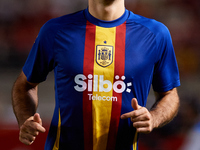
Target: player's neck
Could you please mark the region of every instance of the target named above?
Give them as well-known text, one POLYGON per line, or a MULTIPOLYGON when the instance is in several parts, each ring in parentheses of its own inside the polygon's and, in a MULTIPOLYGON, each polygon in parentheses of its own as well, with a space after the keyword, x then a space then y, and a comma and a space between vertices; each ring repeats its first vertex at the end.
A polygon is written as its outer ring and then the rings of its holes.
POLYGON ((89 6, 88 8, 91 15, 98 19, 102 20, 111 21, 117 19, 122 16, 125 10, 124 1, 125 0, 89 0, 89 6))

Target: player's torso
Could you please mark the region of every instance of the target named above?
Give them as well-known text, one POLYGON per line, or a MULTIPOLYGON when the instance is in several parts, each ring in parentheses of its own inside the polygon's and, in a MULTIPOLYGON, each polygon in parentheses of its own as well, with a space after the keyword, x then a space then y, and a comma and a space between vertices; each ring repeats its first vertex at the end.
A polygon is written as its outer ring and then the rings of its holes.
POLYGON ((85 25, 69 25, 62 28, 56 35, 54 47, 56 64, 57 64, 55 70, 57 101, 61 116, 62 130, 62 135, 63 141, 73 141, 73 138, 67 134, 72 132, 79 134, 79 138, 84 140, 87 143, 94 143, 92 144, 83 144, 86 150, 91 146, 96 150, 103 150, 107 148, 112 147, 119 141, 123 142, 122 138, 124 138, 124 145, 131 141, 133 142, 135 135, 126 136, 124 133, 134 132, 134 130, 130 124, 130 120, 124 121, 120 120, 120 115, 133 110, 131 106, 131 99, 134 97, 138 98, 139 104, 145 106, 146 100, 151 83, 156 54, 155 51, 155 37, 148 29, 137 24, 124 22, 124 23, 118 26, 109 28, 97 26, 87 21, 85 25), (128 126, 125 130, 123 126, 128 126))

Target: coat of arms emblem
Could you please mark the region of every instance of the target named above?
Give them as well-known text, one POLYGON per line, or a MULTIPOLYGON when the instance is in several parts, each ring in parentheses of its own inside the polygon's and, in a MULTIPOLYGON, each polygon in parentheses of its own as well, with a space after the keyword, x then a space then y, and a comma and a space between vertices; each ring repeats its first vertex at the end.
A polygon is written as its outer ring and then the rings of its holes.
POLYGON ((113 46, 101 45, 97 45, 96 50, 96 60, 97 64, 103 67, 106 67, 112 64, 113 60, 113 46))

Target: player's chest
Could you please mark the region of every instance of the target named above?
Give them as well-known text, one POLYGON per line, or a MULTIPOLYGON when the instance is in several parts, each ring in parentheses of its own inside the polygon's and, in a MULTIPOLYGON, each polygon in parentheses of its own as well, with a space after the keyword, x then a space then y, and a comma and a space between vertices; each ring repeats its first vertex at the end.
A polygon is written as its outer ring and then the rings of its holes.
POLYGON ((133 31, 128 32, 124 24, 120 26, 111 28, 105 28, 94 26, 90 26, 86 29, 79 28, 77 31, 72 31, 76 29, 71 29, 70 32, 60 32, 57 36, 55 42, 54 47, 56 54, 56 59, 58 66, 61 70, 67 74, 71 74, 75 75, 83 72, 86 67, 89 72, 93 73, 95 69, 98 70, 103 70, 107 73, 109 69, 115 71, 123 65, 123 69, 132 74, 140 74, 146 68, 153 68, 155 61, 156 52, 155 49, 155 43, 154 39, 147 34, 142 35, 140 34, 133 33, 133 31))

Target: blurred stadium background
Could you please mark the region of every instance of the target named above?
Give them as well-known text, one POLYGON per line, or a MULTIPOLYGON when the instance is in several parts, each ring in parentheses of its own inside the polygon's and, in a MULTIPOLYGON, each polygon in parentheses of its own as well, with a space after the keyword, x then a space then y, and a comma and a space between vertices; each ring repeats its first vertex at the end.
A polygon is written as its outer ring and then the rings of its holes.
MULTIPOLYGON (((199 117, 200 111, 200 29, 200 0, 125 0, 127 9, 149 18, 153 18, 164 23, 169 29, 171 33, 180 71, 181 81, 181 85, 178 89, 181 99, 181 105, 180 110, 176 118, 171 123, 160 129, 154 130, 151 134, 145 135, 141 135, 139 144, 140 150, 184 150, 190 144, 189 141, 195 142, 195 140, 188 140, 188 138, 195 139, 200 139, 200 121, 199 117)), ((64 0, 0 0, 0 86, 0 141, 1 149, 6 150, 42 150, 47 134, 40 134, 35 143, 31 146, 25 146, 18 141, 18 128, 16 120, 14 116, 11 104, 11 92, 12 86, 20 71, 32 46, 41 26, 49 19, 77 11, 87 7, 87 0, 73 0, 75 1, 64 0)), ((44 126, 48 129, 52 117, 54 106, 54 92, 53 73, 50 73, 46 82, 39 85, 39 106, 38 111, 41 115, 44 126)), ((154 97, 151 91, 148 101, 147 107, 150 108, 154 100, 154 97)), ((196 145, 192 143, 193 146, 188 149, 192 150, 199 150, 200 141, 196 145)))

